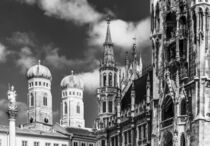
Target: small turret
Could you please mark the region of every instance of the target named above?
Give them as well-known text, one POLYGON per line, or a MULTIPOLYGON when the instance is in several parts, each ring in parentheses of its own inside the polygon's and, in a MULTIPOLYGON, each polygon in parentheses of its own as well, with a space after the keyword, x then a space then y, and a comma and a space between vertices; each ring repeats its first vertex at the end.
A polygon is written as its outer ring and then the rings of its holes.
POLYGON ((135 97, 136 99, 135 86, 134 81, 133 81, 132 85, 131 89, 132 87, 131 92, 131 117, 134 118, 135 106, 135 97))

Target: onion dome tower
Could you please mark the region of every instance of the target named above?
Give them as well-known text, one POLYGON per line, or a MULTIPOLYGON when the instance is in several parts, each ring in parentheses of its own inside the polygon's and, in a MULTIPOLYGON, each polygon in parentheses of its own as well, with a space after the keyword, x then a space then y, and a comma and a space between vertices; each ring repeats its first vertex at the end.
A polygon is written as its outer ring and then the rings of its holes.
POLYGON ((72 70, 71 74, 63 78, 61 82, 62 95, 61 96, 62 100, 61 105, 61 118, 60 123, 62 126, 69 127, 76 127, 83 128, 85 127, 84 112, 84 105, 83 98, 84 84, 81 79, 77 76, 75 76, 73 72, 72 70))
POLYGON ((53 122, 52 113, 52 101, 51 86, 52 76, 50 70, 45 66, 41 65, 40 59, 38 63, 38 64, 33 66, 27 71, 28 89, 28 122, 27 127, 33 128, 41 130, 49 130, 49 129, 53 122))

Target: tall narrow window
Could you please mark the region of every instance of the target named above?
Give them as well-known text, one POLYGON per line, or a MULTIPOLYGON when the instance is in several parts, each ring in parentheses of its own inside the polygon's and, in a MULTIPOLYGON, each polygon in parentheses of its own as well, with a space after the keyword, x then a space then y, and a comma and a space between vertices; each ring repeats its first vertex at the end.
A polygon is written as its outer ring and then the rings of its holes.
POLYGON ((187 111, 186 113, 186 100, 184 99, 182 99, 181 104, 180 114, 182 115, 186 115, 187 111))
POLYGON ((126 146, 127 143, 127 132, 124 132, 124 142, 126 146))
MULTIPOLYGON (((28 145, 27 141, 23 140, 25 141, 22 141, 22 146, 28 146, 28 145)), ((0 146, 1 146, 1 145, 0 144, 0 146)))
POLYGON ((103 113, 107 112, 106 111, 106 102, 103 102, 103 113))
POLYGON ((209 9, 207 7, 206 12, 206 18, 205 16, 206 26, 205 27, 207 28, 205 28, 207 32, 209 30, 208 26, 209 28, 209 17, 208 19, 209 15, 209 9))
POLYGON ((103 146, 105 146, 105 140, 103 140, 101 141, 102 145, 103 146))
POLYGON ((67 104, 68 103, 64 102, 64 113, 67 114, 67 104))
POLYGON ((139 140, 143 139, 142 138, 142 133, 141 135, 142 130, 141 132, 141 126, 139 126, 138 129, 138 135, 139 133, 138 137, 139 135, 139 140))
POLYGON ((103 77, 103 86, 106 86, 106 74, 104 72, 103 77))
POLYGON ((32 92, 31 95, 31 106, 34 106, 34 96, 32 92))
POLYGON ((114 79, 114 85, 116 88, 117 84, 117 76, 115 72, 114 79))
POLYGON ((77 103, 77 112, 79 115, 80 111, 80 105, 81 104, 77 103))
POLYGON ((109 101, 109 112, 112 113, 112 101, 109 101))
POLYGON ((201 8, 199 10, 199 27, 202 32, 203 30, 203 12, 201 8))
POLYGON ((47 95, 45 94, 43 98, 43 105, 46 106, 47 106, 47 95))
POLYGON ((109 86, 112 86, 112 73, 109 73, 109 86))
POLYGON ((130 145, 131 143, 131 131, 129 129, 128 134, 128 141, 130 145))

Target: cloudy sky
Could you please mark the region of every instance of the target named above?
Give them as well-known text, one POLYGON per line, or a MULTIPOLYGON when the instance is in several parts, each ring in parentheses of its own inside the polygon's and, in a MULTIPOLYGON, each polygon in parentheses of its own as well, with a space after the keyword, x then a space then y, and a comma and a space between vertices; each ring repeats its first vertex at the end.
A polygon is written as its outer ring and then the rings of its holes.
POLYGON ((149 6, 149 0, 0 0, 0 124, 7 124, 7 119, 4 113, 6 96, 6 92, 8 88, 8 83, 14 84, 18 94, 17 98, 19 109, 18 124, 26 122, 26 115, 24 111, 28 108, 26 107, 27 87, 27 81, 25 75, 28 68, 37 63, 37 59, 41 59, 43 64, 49 67, 53 76, 52 90, 53 100, 53 108, 54 122, 59 122, 60 99, 61 95, 60 82, 63 77, 69 74, 73 70, 85 81, 85 92, 84 97, 86 126, 91 127, 97 114, 96 91, 95 91, 98 86, 98 71, 99 61, 102 57, 103 49, 102 45, 105 39, 106 27, 106 23, 105 19, 107 15, 111 15, 113 19, 111 26, 112 39, 115 45, 115 54, 118 54, 116 58, 118 66, 122 66, 125 52, 131 50, 133 36, 137 38, 138 51, 142 56, 144 65, 151 62, 150 55, 151 48, 149 39, 150 31, 149 6))

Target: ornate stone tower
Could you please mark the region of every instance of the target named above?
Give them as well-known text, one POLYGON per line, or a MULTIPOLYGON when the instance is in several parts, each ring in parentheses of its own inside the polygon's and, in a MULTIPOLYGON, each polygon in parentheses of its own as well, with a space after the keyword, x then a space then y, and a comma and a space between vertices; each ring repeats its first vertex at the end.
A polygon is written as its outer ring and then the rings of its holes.
POLYGON ((153 52, 152 56, 153 60, 153 101, 152 105, 153 111, 153 116, 152 145, 175 146, 173 145, 207 146, 210 142, 210 113, 209 115, 210 107, 210 92, 209 63, 210 59, 209 54, 209 16, 210 0, 151 0, 151 36, 153 48, 153 52))
POLYGON ((84 85, 81 79, 73 74, 73 70, 72 73, 72 74, 67 76, 63 78, 61 82, 62 94, 61 99, 62 97, 61 110, 61 118, 60 123, 62 126, 73 127, 78 127, 83 128, 85 127, 84 112, 84 106, 83 97, 84 85))
POLYGON ((97 125, 96 123, 98 129, 105 128, 107 123, 108 123, 108 117, 109 117, 114 114, 115 114, 115 108, 114 104, 117 93, 117 77, 118 69, 117 69, 115 60, 114 56, 114 52, 113 48, 114 46, 111 38, 110 25, 110 19, 107 19, 107 29, 105 41, 103 45, 104 49, 104 54, 102 62, 101 62, 99 71, 100 73, 100 88, 97 89, 98 105, 98 110, 99 108, 98 114, 97 121, 96 119, 97 125))
POLYGON ((27 127, 33 128, 41 130, 48 130, 52 124, 53 123, 52 114, 52 103, 51 86, 51 82, 52 78, 50 70, 46 67, 40 64, 40 60, 37 65, 32 66, 28 71, 27 73, 28 85, 28 122, 27 127))

